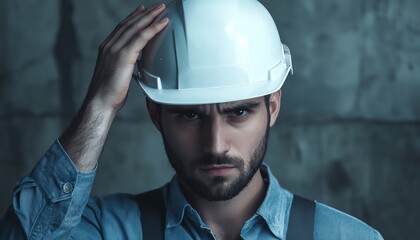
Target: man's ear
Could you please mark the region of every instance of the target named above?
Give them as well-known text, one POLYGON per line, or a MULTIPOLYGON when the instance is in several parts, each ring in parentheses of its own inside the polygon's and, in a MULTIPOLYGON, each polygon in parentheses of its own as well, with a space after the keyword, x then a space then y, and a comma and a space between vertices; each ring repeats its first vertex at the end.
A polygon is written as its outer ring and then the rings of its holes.
POLYGON ((281 104, 281 96, 282 94, 281 89, 271 94, 269 101, 270 127, 272 127, 275 123, 279 113, 281 104))
POLYGON ((161 106, 160 106, 156 103, 152 102, 149 98, 146 97, 146 103, 150 118, 155 126, 160 132, 161 130, 161 118, 160 120, 161 115, 160 110, 161 112, 161 106))

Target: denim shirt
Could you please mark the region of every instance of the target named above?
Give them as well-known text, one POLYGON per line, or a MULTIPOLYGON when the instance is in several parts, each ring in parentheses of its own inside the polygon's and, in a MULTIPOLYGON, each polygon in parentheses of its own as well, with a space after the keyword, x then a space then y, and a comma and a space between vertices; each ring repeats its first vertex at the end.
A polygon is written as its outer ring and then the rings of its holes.
MULTIPOLYGON (((88 173, 78 172, 66 153, 57 140, 45 154, 29 175, 25 177, 15 187, 12 205, 0 223, 0 239, 142 239, 142 231, 139 208, 132 194, 115 194, 102 197, 90 197, 91 190, 95 175, 96 169, 88 173)), ((285 239, 293 194, 281 187, 267 165, 263 164, 261 171, 268 184, 266 196, 258 210, 243 226, 241 233, 242 239, 285 239)), ((216 239, 211 230, 201 218, 198 212, 191 206, 183 195, 176 177, 163 187, 164 199, 167 211, 165 235, 165 239, 216 239)), ((378 232, 359 220, 339 211, 317 202, 315 211, 314 240, 363 239, 383 239, 378 232)))

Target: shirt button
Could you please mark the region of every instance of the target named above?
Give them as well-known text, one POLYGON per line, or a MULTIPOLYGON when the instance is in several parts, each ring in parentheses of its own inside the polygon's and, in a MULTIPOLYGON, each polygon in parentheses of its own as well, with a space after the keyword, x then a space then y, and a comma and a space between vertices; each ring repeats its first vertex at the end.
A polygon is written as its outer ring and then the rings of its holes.
POLYGON ((73 186, 70 182, 66 182, 63 186, 63 192, 67 194, 71 193, 73 190, 73 186))

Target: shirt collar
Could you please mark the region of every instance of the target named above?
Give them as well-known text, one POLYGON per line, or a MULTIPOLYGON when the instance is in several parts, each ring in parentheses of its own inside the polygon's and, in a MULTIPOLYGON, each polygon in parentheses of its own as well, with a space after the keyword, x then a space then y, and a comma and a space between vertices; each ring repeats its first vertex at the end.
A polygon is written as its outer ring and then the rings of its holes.
POLYGON ((174 227, 178 225, 182 222, 183 219, 185 214, 185 210, 189 207, 191 208, 191 206, 187 201, 185 197, 182 192, 180 184, 176 176, 176 174, 172 179, 169 185, 168 199, 167 208, 167 213, 166 217, 167 221, 166 227, 169 228, 174 227))
POLYGON ((285 221, 288 203, 290 197, 287 196, 292 194, 291 193, 282 188, 275 177, 272 173, 268 165, 264 163, 261 167, 261 172, 263 176, 268 182, 268 187, 266 195, 256 214, 260 215, 264 219, 272 233, 278 238, 281 239, 284 233, 285 227, 285 221))
MULTIPOLYGON (((288 200, 287 194, 291 194, 282 188, 268 166, 264 162, 261 167, 261 172, 268 184, 267 192, 263 201, 256 214, 261 216, 265 221, 270 230, 279 240, 283 235, 285 227, 285 222, 288 200)), ((167 222, 166 227, 169 228, 174 227, 180 224, 184 218, 186 209, 192 208, 186 199, 182 192, 180 184, 175 174, 169 185, 167 212, 167 222)))

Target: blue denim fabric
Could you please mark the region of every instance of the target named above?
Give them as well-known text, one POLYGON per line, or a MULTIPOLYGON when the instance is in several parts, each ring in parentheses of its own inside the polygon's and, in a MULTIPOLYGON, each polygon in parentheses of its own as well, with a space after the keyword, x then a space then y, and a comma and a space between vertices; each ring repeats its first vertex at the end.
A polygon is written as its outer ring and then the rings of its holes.
MULTIPOLYGON (((91 190, 95 175, 96 169, 89 173, 79 173, 57 140, 45 154, 29 175, 23 178, 14 191, 13 203, 6 215, 0 222, 0 239, 142 239, 142 231, 138 206, 131 194, 115 194, 102 197, 90 197, 91 190)), ((293 194, 281 187, 265 163, 261 168, 264 176, 269 184, 266 196, 258 211, 244 225, 241 232, 242 239, 285 239, 293 194)), ((167 239, 215 239, 211 230, 202 220, 199 214, 187 201, 182 193, 176 177, 171 182, 163 187, 167 213, 165 235, 167 239)), ((359 220, 339 211, 320 203, 316 203, 314 240, 326 240, 383 239, 378 232, 359 220)))

